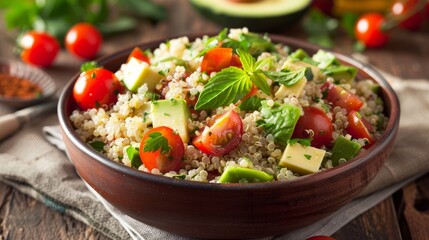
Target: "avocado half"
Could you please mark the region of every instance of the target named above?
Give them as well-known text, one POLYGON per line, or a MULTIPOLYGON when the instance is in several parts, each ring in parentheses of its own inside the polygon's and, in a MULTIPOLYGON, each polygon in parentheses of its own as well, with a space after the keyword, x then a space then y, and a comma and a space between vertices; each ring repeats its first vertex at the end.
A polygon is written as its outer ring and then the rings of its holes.
POLYGON ((289 25, 296 22, 304 15, 311 5, 312 0, 263 0, 243 1, 221 0, 190 0, 190 2, 195 9, 199 11, 202 16, 219 24, 225 27, 234 28, 248 27, 252 31, 264 31, 279 32, 291 26, 289 25))

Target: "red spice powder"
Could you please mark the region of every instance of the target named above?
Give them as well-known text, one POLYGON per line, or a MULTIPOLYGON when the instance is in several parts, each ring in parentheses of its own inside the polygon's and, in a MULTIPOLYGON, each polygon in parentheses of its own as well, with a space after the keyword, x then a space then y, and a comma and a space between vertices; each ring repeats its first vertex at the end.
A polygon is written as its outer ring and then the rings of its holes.
POLYGON ((42 93, 42 88, 38 85, 28 80, 3 73, 0 73, 0 96, 7 98, 18 98, 27 99, 39 97, 42 93))

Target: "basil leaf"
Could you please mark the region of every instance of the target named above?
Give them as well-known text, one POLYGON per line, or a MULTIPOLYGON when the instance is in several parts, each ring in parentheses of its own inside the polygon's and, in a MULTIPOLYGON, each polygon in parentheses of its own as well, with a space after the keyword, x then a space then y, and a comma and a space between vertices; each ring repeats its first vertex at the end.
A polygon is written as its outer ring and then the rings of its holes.
POLYGON ((148 135, 150 137, 145 140, 145 144, 143 150, 145 152, 154 152, 160 149, 161 151, 161 153, 169 153, 171 147, 169 146, 168 141, 160 132, 153 132, 148 135))
POLYGON ((240 49, 238 49, 236 50, 240 58, 241 64, 242 62, 242 66, 244 70, 244 71, 249 72, 253 72, 254 70, 254 65, 256 61, 255 60, 249 53, 244 50, 240 49))
POLYGON ((270 87, 265 78, 263 74, 261 73, 255 73, 252 75, 250 75, 250 78, 253 83, 258 87, 258 89, 262 90, 265 94, 270 95, 270 87))
POLYGON ((246 111, 252 111, 257 110, 262 106, 261 101, 262 103, 263 99, 256 96, 252 96, 252 97, 246 99, 238 106, 241 110, 246 111))
POLYGON ((276 82, 278 82, 284 85, 288 86, 292 86, 305 76, 306 70, 306 68, 302 68, 302 69, 295 71, 284 70, 280 71, 263 71, 263 74, 267 77, 276 82))
POLYGON ((291 137, 296 124, 300 116, 300 109, 294 105, 286 104, 281 105, 275 101, 272 107, 268 106, 267 101, 265 100, 261 102, 262 106, 261 111, 262 119, 257 121, 257 126, 262 126, 267 133, 273 135, 275 143, 285 146, 288 144, 288 141, 291 137))
POLYGON ((247 43, 248 46, 246 50, 253 56, 257 56, 261 54, 262 52, 273 51, 275 50, 274 44, 271 42, 267 34, 263 35, 258 34, 254 33, 244 33, 239 36, 240 43, 241 42, 247 43))
POLYGON ((263 66, 270 65, 272 63, 273 59, 271 58, 266 58, 259 60, 254 64, 254 69, 252 70, 256 71, 261 70, 263 66))
POLYGON ((336 84, 343 83, 350 83, 355 77, 357 73, 357 69, 355 67, 349 66, 341 65, 339 66, 331 66, 323 70, 324 74, 333 78, 334 78, 336 84))
POLYGON ((247 74, 243 70, 236 67, 229 67, 222 70, 218 73, 206 84, 204 89, 201 93, 196 104, 195 109, 198 110, 206 109, 210 109, 231 104, 236 102, 240 99, 244 97, 250 90, 252 86, 252 82, 247 74))
POLYGON ((139 149, 137 148, 132 147, 134 146, 129 146, 126 150, 127 155, 131 163, 131 166, 138 169, 142 164, 139 153, 139 149))

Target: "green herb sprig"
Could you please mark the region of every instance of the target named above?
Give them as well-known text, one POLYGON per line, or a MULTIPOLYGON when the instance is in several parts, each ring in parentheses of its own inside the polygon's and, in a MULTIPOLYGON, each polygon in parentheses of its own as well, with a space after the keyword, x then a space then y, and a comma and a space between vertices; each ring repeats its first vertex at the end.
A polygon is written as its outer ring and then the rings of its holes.
POLYGON ((145 152, 154 152, 160 149, 162 154, 169 153, 171 148, 169 144, 168 145, 168 140, 159 132, 153 132, 148 135, 149 139, 148 137, 145 141, 145 144, 143 150, 145 152))

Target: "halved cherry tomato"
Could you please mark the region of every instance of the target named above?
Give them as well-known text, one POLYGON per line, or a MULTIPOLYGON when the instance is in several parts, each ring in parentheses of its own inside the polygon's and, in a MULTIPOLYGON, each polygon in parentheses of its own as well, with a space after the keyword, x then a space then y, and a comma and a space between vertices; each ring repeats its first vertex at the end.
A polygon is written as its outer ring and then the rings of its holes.
POLYGON ((385 44, 388 40, 388 35, 384 32, 383 32, 381 28, 382 24, 385 20, 384 16, 378 13, 368 13, 361 16, 357 21, 355 28, 355 35, 357 39, 368 47, 379 47, 385 44))
POLYGON ((374 142, 374 140, 371 134, 372 130, 371 126, 359 113, 355 111, 351 111, 347 116, 348 120, 348 124, 346 130, 348 134, 349 134, 354 138, 364 138, 368 140, 368 144, 365 145, 364 148, 369 148, 374 142))
POLYGON ((306 239, 307 240, 336 240, 335 238, 327 236, 313 236, 306 239))
POLYGON ((173 129, 164 126, 160 126, 152 129, 147 132, 142 139, 139 150, 139 154, 143 164, 150 170, 155 168, 159 169, 161 173, 166 173, 170 171, 177 171, 180 169, 185 149, 184 148, 184 144, 180 136, 173 129), (154 151, 145 151, 145 146, 147 145, 152 133, 160 133, 162 137, 168 141, 169 148, 168 152, 162 153, 161 148, 154 151))
POLYGON ((198 149, 207 154, 215 156, 221 156, 226 154, 230 152, 236 148, 241 141, 243 132, 243 124, 241 119, 238 113, 233 110, 228 111, 228 112, 215 116, 201 134, 194 136, 193 143, 198 149))
POLYGON ((42 67, 47 67, 52 64, 60 49, 60 46, 57 40, 52 36, 47 33, 31 31, 24 34, 22 38, 20 38, 18 44, 21 49, 22 47, 21 58, 22 60, 27 63, 42 67))
POLYGON ((241 67, 241 62, 238 56, 234 54, 233 53, 233 49, 231 48, 226 48, 218 47, 210 50, 206 52, 201 63, 201 72, 205 72, 209 74, 213 72, 218 72, 225 68, 230 66, 234 66, 241 67))
POLYGON ((149 64, 150 64, 150 60, 148 56, 146 56, 146 55, 142 49, 138 47, 135 47, 130 54, 128 58, 127 62, 133 57, 149 64))
POLYGON ((336 106, 338 106, 346 109, 349 111, 355 110, 357 111, 362 107, 363 103, 360 99, 359 97, 352 93, 351 93, 342 87, 334 84, 335 83, 330 82, 326 82, 321 88, 323 95, 324 98, 329 102, 336 106))
MULTIPOLYGON (((410 11, 415 11, 415 8, 419 8, 420 0, 396 0, 391 7, 391 11, 393 15, 393 16, 400 17, 405 14, 406 14, 410 11)), ((412 30, 416 30, 420 28, 422 26, 424 18, 424 11, 420 10, 400 23, 400 26, 404 28, 412 30)))
POLYGON ((78 23, 71 28, 67 33, 65 37, 65 44, 68 51, 74 55, 80 58, 85 59, 93 59, 97 54, 101 46, 103 39, 101 34, 96 27, 91 24, 87 23, 78 23))
POLYGON ((75 83, 73 90, 73 95, 75 100, 77 104, 82 110, 86 110, 92 108, 96 108, 100 107, 105 104, 107 105, 111 104, 116 103, 117 99, 117 95, 122 92, 124 88, 120 81, 116 77, 114 73, 108 70, 101 68, 96 68, 81 73, 81 74, 75 83))
POLYGON ((330 120, 324 111, 318 108, 314 107, 303 107, 304 115, 299 118, 294 130, 292 137, 295 138, 311 138, 311 146, 319 148, 322 146, 327 146, 331 144, 332 138, 332 134, 334 129, 332 124, 330 120))

